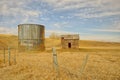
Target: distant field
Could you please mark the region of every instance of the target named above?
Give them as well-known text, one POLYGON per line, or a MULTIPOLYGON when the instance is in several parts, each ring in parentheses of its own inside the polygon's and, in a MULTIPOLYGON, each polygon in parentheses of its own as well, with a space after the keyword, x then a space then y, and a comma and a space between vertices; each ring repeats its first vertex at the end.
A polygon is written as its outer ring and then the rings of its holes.
MULTIPOLYGON (((46 51, 42 52, 36 51, 23 52, 19 53, 13 49, 12 51, 11 49, 11 66, 8 66, 8 56, 7 52, 9 51, 6 51, 6 62, 4 65, 3 58, 3 51, 1 47, 0 54, 0 80, 120 80, 120 43, 101 42, 95 41, 80 40, 80 49, 78 50, 67 50, 61 49, 60 40, 58 39, 51 39, 47 38, 45 42, 46 42, 46 51), (59 66, 59 71, 60 73, 58 77, 53 67, 53 59, 52 52, 51 48, 54 47, 57 49, 58 62, 59 66), (87 54, 89 55, 88 60, 82 75, 81 74, 80 72, 83 65, 83 63, 87 54), (16 54, 17 64, 14 63, 14 54, 16 54)), ((0 35, 0 47, 5 46, 3 47, 11 46, 15 48, 17 48, 17 36, 7 35, 0 35)))
MULTIPOLYGON (((94 41, 84 40, 80 40, 79 42, 80 48, 87 48, 85 47, 97 48, 98 46, 98 48, 102 47, 106 48, 104 47, 109 48, 111 47, 112 49, 112 47, 115 48, 117 47, 118 49, 120 47, 120 43, 112 42, 106 42, 94 41)), ((13 47, 17 47, 18 45, 17 46, 18 42, 18 37, 14 35, 10 35, 0 34, 0 46, 3 47, 1 46, 5 47, 8 46, 13 47)), ((45 40, 45 44, 46 48, 57 47, 57 48, 61 48, 61 40, 59 39, 54 39, 46 38, 45 40)))

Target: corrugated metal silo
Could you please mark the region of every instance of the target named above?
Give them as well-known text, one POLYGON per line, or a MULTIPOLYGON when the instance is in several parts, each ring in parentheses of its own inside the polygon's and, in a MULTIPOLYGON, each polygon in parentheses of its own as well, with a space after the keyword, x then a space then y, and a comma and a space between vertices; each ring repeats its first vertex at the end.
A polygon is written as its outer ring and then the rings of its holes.
POLYGON ((45 44, 45 27, 43 25, 33 24, 21 24, 19 25, 18 26, 18 41, 19 39, 18 46, 20 51, 27 50, 44 50, 45 48, 44 44, 45 46, 44 42, 45 44))

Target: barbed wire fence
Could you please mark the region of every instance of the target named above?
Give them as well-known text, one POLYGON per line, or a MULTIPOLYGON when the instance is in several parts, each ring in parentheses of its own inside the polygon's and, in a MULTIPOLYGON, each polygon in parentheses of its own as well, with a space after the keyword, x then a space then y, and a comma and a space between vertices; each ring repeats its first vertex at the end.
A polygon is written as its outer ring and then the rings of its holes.
POLYGON ((56 71, 56 73, 57 74, 56 77, 58 79, 60 78, 60 73, 62 72, 60 70, 61 70, 61 67, 63 69, 66 70, 67 73, 67 72, 71 80, 73 80, 74 79, 74 77, 79 78, 80 79, 83 74, 84 71, 88 61, 88 58, 89 58, 89 54, 86 55, 82 63, 82 65, 80 69, 80 71, 77 71, 78 74, 70 72, 73 70, 67 69, 66 66, 60 65, 58 64, 57 52, 56 52, 56 49, 53 46, 52 51, 53 52, 52 55, 53 55, 53 67, 54 67, 54 69, 56 71), (73 76, 75 76, 73 77, 73 76))
POLYGON ((13 64, 16 64, 17 63, 16 59, 17 49, 16 48, 8 47, 0 47, 0 64, 3 64, 4 62, 4 65, 8 65, 9 66, 13 64))

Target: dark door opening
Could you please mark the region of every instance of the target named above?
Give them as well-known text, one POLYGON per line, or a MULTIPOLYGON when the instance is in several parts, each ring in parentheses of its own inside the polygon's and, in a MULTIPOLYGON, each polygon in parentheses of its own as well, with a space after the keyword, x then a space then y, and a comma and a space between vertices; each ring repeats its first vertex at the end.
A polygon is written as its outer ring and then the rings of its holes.
POLYGON ((68 43, 68 48, 71 48, 71 43, 68 43))

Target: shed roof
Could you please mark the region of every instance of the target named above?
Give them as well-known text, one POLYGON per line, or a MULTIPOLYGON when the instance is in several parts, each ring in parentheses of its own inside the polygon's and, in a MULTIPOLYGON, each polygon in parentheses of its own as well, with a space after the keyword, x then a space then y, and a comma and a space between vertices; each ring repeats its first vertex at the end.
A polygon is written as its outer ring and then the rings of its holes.
POLYGON ((67 35, 61 35, 61 38, 68 39, 79 39, 79 34, 71 34, 67 35))

